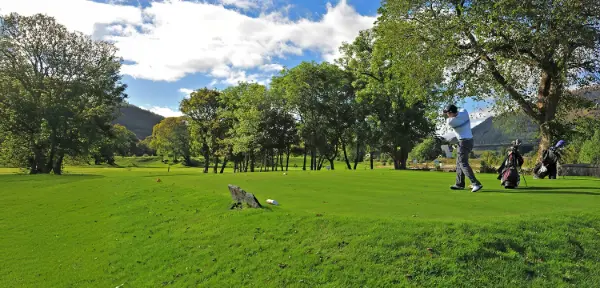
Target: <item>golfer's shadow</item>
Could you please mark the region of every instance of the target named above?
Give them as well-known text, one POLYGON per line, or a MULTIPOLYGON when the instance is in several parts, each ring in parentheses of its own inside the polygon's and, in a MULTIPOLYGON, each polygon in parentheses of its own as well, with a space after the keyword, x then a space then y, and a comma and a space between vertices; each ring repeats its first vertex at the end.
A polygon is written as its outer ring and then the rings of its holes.
POLYGON ((600 196, 600 187, 520 187, 516 189, 487 190, 480 192, 489 193, 505 193, 520 194, 518 193, 527 194, 553 194, 576 195, 583 195, 600 196), (594 190, 598 192, 576 191, 571 191, 573 190, 594 190))

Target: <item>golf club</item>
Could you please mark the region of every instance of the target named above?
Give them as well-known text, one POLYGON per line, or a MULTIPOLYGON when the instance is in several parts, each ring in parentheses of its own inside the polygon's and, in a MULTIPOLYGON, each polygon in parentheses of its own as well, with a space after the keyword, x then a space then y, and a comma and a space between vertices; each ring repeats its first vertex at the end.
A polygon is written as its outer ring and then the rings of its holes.
POLYGON ((520 173, 523 177, 524 182, 527 188, 528 188, 528 185, 525 177, 525 173, 524 175, 522 168, 520 172, 520 173))

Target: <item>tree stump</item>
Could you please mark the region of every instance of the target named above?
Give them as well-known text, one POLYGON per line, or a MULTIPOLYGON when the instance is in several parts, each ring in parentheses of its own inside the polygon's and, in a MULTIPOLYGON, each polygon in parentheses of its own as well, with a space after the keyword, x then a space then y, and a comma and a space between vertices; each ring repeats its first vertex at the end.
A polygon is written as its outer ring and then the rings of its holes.
POLYGON ((243 208, 243 203, 247 204, 250 208, 262 208, 262 206, 253 194, 245 191, 239 187, 229 184, 228 188, 231 194, 231 196, 234 202, 230 208, 230 209, 234 209, 238 208, 239 209, 243 208))

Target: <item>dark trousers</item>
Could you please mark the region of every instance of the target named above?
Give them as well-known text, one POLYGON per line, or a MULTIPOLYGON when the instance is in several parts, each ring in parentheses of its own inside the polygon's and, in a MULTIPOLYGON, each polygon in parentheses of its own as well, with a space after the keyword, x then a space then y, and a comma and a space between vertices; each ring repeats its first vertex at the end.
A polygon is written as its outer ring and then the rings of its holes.
POLYGON ((480 182, 476 178, 472 169, 469 163, 469 155, 473 148, 474 144, 473 138, 466 140, 460 140, 458 146, 456 168, 456 186, 465 187, 465 176, 469 178, 470 182, 475 185, 480 185, 480 182))
POLYGON ((547 167, 548 171, 548 175, 549 179, 557 179, 557 175, 558 169, 557 164, 549 164, 547 167))

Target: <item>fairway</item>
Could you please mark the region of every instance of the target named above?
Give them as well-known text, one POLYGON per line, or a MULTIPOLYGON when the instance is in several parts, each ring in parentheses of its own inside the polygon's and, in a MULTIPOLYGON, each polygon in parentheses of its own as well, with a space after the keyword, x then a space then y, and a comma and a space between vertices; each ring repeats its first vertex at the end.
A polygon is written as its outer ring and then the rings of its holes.
POLYGON ((600 280, 600 180, 588 178, 571 178, 552 181, 527 179, 530 188, 502 190, 494 175, 480 175, 485 188, 479 193, 447 190, 455 177, 452 173, 396 171, 387 170, 361 171, 280 172, 212 175, 200 173, 199 169, 176 168, 171 170, 150 168, 108 169, 78 168, 63 176, 0 175, 1 190, 0 197, 0 287, 115 287, 122 284, 126 287, 303 287, 474 286, 501 287, 532 286, 555 287, 570 285, 593 288, 600 280), (267 198, 276 199, 281 205, 258 210, 229 211, 230 198, 227 184, 237 185, 254 194, 264 205, 267 198))

